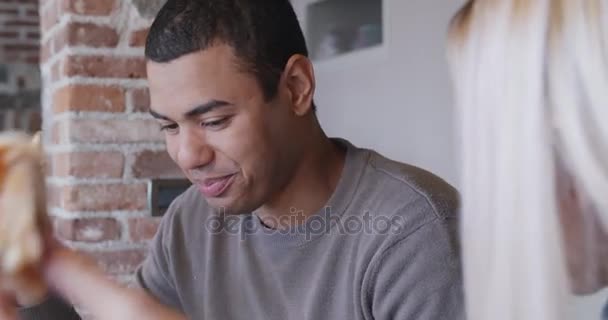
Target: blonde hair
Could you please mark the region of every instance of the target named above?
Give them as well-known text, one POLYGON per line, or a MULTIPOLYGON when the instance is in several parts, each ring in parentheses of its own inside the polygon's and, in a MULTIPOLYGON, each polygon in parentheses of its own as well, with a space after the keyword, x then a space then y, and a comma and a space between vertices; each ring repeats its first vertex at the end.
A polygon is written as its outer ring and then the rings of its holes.
POLYGON ((468 3, 455 18, 451 26, 449 54, 454 80, 461 148, 462 232, 465 286, 468 318, 473 320, 502 319, 533 320, 554 320, 563 318, 563 307, 569 289, 560 229, 556 191, 556 158, 563 160, 578 189, 600 213, 600 221, 608 230, 608 122, 608 91, 608 3, 604 0, 475 0, 468 3))

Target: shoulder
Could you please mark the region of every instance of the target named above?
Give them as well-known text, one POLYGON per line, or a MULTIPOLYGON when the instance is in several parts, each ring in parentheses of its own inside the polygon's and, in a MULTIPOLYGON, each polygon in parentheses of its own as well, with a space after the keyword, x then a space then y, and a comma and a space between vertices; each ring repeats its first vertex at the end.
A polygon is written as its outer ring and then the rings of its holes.
POLYGON ((359 149, 365 153, 366 163, 360 179, 357 193, 348 211, 348 215, 359 215, 370 227, 371 233, 366 234, 365 241, 361 242, 363 249, 370 253, 372 259, 378 263, 392 255, 410 256, 417 255, 434 256, 440 259, 447 251, 451 257, 458 257, 458 226, 459 194, 454 187, 438 176, 422 168, 390 159, 373 150, 359 149))
POLYGON ((368 154, 366 166, 361 178, 359 197, 364 198, 363 205, 367 211, 385 214, 405 216, 411 220, 416 218, 422 221, 439 220, 451 218, 456 218, 459 207, 459 195, 457 190, 445 180, 426 170, 412 165, 387 158, 375 151, 362 149, 368 154))
MULTIPOLYGON (((453 311, 457 313, 462 299, 461 285, 460 252, 458 225, 459 197, 458 191, 445 180, 426 170, 415 166, 390 159, 370 149, 370 155, 365 174, 366 178, 378 185, 370 188, 370 198, 381 199, 367 204, 378 215, 389 215, 393 224, 393 229, 386 234, 372 237, 375 251, 366 270, 365 287, 376 294, 388 288, 407 293, 413 310, 425 304, 426 299, 437 299, 436 303, 444 303, 443 310, 427 311, 438 315, 429 318, 442 317, 453 311)), ((377 302, 387 298, 381 294, 376 297, 377 302)))

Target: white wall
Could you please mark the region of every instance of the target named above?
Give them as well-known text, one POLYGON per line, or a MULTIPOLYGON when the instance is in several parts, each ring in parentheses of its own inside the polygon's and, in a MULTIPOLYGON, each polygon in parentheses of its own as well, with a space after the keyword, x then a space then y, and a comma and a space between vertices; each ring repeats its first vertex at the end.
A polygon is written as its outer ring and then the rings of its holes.
MULTIPOLYGON (((394 159, 420 166, 434 172, 454 185, 458 185, 451 88, 445 57, 445 41, 447 26, 452 15, 464 1, 460 0, 384 0, 385 26, 383 47, 349 55, 316 64, 317 88, 316 100, 320 119, 328 135, 345 137, 360 146, 373 148, 394 159)), ((579 320, 598 320, 600 307, 607 301, 608 291, 595 296, 576 300, 573 305, 571 318, 579 320)), ((305 5, 316 0, 292 0, 303 26, 306 31, 305 5)))
MULTIPOLYGON (((315 67, 318 82, 316 98, 320 120, 327 133, 332 136, 342 136, 361 146, 373 148, 394 159, 414 164, 432 171, 452 183, 456 183, 456 167, 454 153, 450 85, 445 58, 444 42, 448 21, 461 1, 443 0, 385 0, 384 10, 385 14, 384 46, 379 49, 373 49, 360 53, 356 53, 325 62, 317 63, 315 67)), ((292 0, 306 31, 305 5, 315 0, 292 0)))

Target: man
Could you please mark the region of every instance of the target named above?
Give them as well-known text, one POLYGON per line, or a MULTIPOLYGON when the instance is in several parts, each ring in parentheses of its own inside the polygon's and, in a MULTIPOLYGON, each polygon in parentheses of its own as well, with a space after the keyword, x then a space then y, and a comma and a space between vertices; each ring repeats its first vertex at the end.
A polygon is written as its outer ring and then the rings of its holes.
MULTIPOLYGON (((418 168, 386 159, 374 151, 357 148, 346 140, 328 138, 319 125, 313 100, 315 81, 304 38, 289 0, 169 0, 159 13, 150 30, 146 47, 147 67, 151 97, 151 115, 157 119, 165 136, 168 153, 193 183, 192 187, 174 201, 164 218, 152 246, 151 254, 137 273, 138 284, 164 305, 197 319, 463 319, 462 285, 456 230, 457 193, 451 186, 435 176, 418 168)), ((100 303, 87 298, 82 288, 69 288, 60 274, 67 268, 78 275, 82 269, 55 262, 51 276, 58 290, 80 296, 80 303, 101 313, 106 311, 94 308, 100 303)), ((114 288, 104 291, 110 295, 121 290, 114 288)), ((144 305, 159 307, 148 300, 144 305)), ((103 282, 96 277, 88 283, 103 282)), ((124 301, 133 301, 124 294, 124 301)))

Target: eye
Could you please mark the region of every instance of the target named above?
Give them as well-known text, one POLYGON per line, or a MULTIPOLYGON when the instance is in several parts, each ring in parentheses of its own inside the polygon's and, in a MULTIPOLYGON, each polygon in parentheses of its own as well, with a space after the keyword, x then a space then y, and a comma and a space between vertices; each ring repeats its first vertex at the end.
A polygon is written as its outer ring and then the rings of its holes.
POLYGON ((167 133, 172 134, 177 133, 179 126, 176 124, 169 124, 167 125, 161 125, 161 126, 160 130, 167 133))
POLYGON ((227 123, 230 118, 228 117, 223 117, 225 118, 220 118, 209 121, 202 122, 202 124, 201 125, 206 128, 213 129, 220 129, 227 123))

